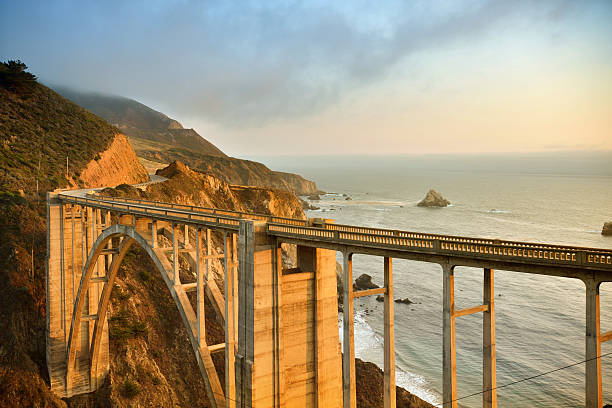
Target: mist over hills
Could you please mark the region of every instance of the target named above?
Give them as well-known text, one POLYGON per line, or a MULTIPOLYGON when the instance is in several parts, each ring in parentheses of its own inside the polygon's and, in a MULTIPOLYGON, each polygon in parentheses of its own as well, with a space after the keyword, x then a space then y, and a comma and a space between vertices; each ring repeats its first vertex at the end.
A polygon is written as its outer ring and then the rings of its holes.
POLYGON ((56 90, 67 98, 106 120, 127 135, 138 156, 149 170, 153 171, 177 160, 186 164, 191 168, 211 173, 230 184, 272 188, 286 190, 299 194, 312 194, 318 191, 316 184, 296 174, 273 171, 262 163, 230 157, 223 152, 192 129, 186 129, 177 121, 134 100, 125 97, 78 91, 57 85, 56 90))
POLYGON ((106 120, 110 124, 116 126, 131 139, 138 139, 144 141, 155 142, 197 151, 202 154, 223 157, 227 157, 222 151, 202 137, 194 129, 186 129, 177 121, 170 118, 164 114, 134 100, 128 98, 89 92, 81 92, 65 87, 55 87, 56 91, 77 104, 87 109, 106 120))

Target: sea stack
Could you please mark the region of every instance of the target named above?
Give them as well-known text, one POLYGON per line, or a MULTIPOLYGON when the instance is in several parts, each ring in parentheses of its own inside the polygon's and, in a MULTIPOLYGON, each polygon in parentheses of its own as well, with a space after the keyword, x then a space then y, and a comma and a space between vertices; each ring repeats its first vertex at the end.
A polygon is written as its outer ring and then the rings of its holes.
POLYGON ((430 189, 424 199, 417 204, 417 206, 422 207, 445 207, 452 203, 450 201, 446 200, 441 194, 432 189, 430 189))
POLYGON ((603 226, 601 234, 604 236, 612 236, 612 222, 605 222, 603 226))
POLYGON ((379 288, 379 286, 372 282, 372 278, 370 275, 366 274, 362 274, 356 279, 354 284, 354 288, 358 290, 363 290, 379 288))

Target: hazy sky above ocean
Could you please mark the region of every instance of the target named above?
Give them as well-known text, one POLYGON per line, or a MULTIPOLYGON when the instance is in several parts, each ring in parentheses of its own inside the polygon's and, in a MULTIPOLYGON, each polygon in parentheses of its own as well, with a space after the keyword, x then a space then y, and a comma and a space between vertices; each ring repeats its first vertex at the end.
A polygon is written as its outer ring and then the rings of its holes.
POLYGON ((46 83, 132 97, 175 118, 198 131, 230 155, 261 154, 353 154, 489 152, 490 151, 612 150, 612 1, 521 0, 399 1, 372 2, 364 0, 338 2, 316 1, 118 1, 0 1, 0 60, 21 59, 46 83))

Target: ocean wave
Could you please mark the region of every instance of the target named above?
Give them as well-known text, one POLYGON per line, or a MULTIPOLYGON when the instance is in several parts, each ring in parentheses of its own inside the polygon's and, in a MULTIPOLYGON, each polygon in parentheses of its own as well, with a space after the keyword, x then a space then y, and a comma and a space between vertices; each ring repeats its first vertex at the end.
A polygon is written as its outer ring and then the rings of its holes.
POLYGON ((510 211, 509 211, 498 209, 492 209, 487 211, 489 213, 509 214, 512 212, 510 211))
MULTIPOLYGON (((366 322, 363 311, 356 311, 354 315, 354 328, 355 356, 363 360, 375 363, 379 368, 384 369, 384 361, 380 361, 384 351, 384 338, 380 335, 366 322)), ((423 400, 435 405, 441 402, 440 397, 430 389, 429 385, 423 376, 402 370, 396 363, 396 385, 400 386, 423 400)), ((341 343, 343 342, 342 320, 344 316, 340 312, 338 317, 339 327, 339 331, 341 343)))

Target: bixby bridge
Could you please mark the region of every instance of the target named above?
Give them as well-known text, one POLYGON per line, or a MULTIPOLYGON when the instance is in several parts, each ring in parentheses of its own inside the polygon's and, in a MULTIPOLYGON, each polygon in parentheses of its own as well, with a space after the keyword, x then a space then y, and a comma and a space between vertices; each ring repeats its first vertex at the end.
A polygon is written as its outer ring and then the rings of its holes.
POLYGON ((392 258, 398 258, 439 264, 443 271, 443 407, 457 407, 455 319, 468 314, 483 313, 483 407, 497 407, 495 335, 494 269, 580 279, 586 284, 585 377, 586 407, 602 408, 601 343, 612 339, 612 332, 600 332, 599 286, 612 280, 612 250, 460 237, 341 225, 322 219, 301 220, 167 203, 66 193, 49 193, 47 204, 47 360, 52 390, 64 398, 97 390, 109 372, 108 311, 110 296, 121 262, 131 246, 140 245, 153 260, 179 310, 204 379, 211 404, 216 407, 356 407, 353 300, 361 296, 384 294, 384 407, 395 407, 395 368, 392 258), (454 298, 454 268, 460 265, 484 269, 483 303, 467 309, 456 310, 454 298), (353 289, 352 258, 355 253, 384 257, 384 288, 357 291, 353 289), (225 326, 225 343, 206 344, 204 298, 208 298, 218 321, 225 326), (339 340, 335 264, 337 250, 344 254, 343 347, 339 340), (297 246, 297 268, 283 270, 281 244, 297 246), (224 388, 212 360, 213 353, 225 353, 224 388), (188 282, 181 282, 179 259, 186 260, 194 277, 188 282), (211 272, 214 264, 224 271, 224 288, 219 288, 211 272), (196 292, 195 302, 189 301, 188 292, 196 292))

